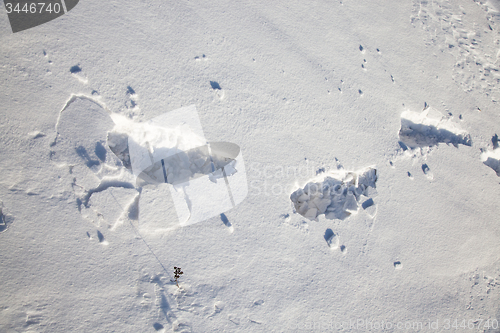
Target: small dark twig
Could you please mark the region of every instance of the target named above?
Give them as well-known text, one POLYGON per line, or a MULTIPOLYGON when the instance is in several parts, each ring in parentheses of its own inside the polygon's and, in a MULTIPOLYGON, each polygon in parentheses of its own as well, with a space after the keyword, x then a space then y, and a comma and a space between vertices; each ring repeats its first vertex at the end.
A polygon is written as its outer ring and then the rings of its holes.
POLYGON ((178 288, 180 288, 178 284, 178 280, 183 273, 184 272, 182 272, 180 267, 174 267, 174 275, 176 284, 178 288))

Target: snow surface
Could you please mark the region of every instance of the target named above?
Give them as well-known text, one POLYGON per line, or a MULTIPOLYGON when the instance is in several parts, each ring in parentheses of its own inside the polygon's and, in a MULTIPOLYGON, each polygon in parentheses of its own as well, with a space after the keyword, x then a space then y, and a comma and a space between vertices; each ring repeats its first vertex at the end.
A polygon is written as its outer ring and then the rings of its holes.
MULTIPOLYGON (((103 1, 87 0, 59 18, 29 30, 13 34, 5 11, 0 14, 0 153, 0 332, 156 332, 447 331, 445 323, 467 332, 499 332, 494 325, 500 321, 500 154, 497 135, 500 131, 500 2, 495 0, 329 1, 103 1), (183 150, 218 141, 237 144, 245 160, 248 195, 233 208, 196 224, 180 226, 169 183, 137 185, 127 140, 130 133, 167 149, 183 150), (298 211, 294 193, 309 183, 322 184, 331 180, 346 184, 335 213, 328 216, 328 205, 314 196, 316 211, 298 211), (180 126, 166 132, 147 121, 192 104, 196 106, 204 137, 180 126), (376 184, 358 190, 356 179, 370 165, 376 172, 376 184), (183 268, 178 289, 174 281, 174 266, 183 268)), ((192 193, 202 198, 200 212, 222 204, 211 191, 192 193)))

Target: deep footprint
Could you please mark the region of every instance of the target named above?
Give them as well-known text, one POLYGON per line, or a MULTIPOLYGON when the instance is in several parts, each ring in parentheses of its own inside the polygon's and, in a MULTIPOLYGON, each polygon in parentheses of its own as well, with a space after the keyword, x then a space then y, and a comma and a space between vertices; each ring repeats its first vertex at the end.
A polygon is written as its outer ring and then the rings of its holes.
POLYGON ((349 216, 358 212, 363 196, 368 198, 376 194, 375 185, 377 178, 377 171, 374 167, 370 167, 354 172, 349 172, 342 169, 324 174, 322 174, 306 184, 304 188, 300 188, 291 194, 290 198, 295 208, 296 212, 311 220, 317 220, 318 215, 325 214, 326 219, 339 219, 343 220, 349 216), (318 177, 324 177, 322 180, 318 177))
POLYGON ((492 137, 492 141, 493 149, 491 150, 483 150, 482 154, 481 155, 481 159, 485 165, 489 167, 495 171, 497 176, 500 177, 500 151, 498 141, 498 135, 496 134, 492 137))
POLYGON ((420 113, 408 111, 403 112, 401 116, 401 127, 399 133, 400 143, 401 149, 424 147, 431 147, 440 143, 453 144, 456 148, 460 144, 468 146, 472 144, 470 136, 455 123, 448 119, 438 112, 427 107, 420 113))
POLYGON ((4 202, 0 201, 0 233, 2 233, 8 230, 9 226, 14 222, 14 217, 5 214, 3 210, 3 203, 4 202))
POLYGON ((324 238, 327 243, 328 247, 332 250, 334 250, 338 248, 339 246, 339 239, 338 235, 333 232, 329 227, 325 232, 324 238))

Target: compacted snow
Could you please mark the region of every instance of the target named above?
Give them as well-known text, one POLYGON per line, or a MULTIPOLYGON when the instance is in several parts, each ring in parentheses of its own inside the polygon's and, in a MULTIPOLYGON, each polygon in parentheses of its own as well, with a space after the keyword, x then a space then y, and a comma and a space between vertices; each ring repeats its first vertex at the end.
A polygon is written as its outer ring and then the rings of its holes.
POLYGON ((0 13, 0 176, 0 332, 400 332, 500 332, 500 315, 500 104, 500 2, 491 0, 333 1, 82 1, 59 19, 13 34, 6 12, 0 13), (174 265, 184 272, 175 280, 174 265))

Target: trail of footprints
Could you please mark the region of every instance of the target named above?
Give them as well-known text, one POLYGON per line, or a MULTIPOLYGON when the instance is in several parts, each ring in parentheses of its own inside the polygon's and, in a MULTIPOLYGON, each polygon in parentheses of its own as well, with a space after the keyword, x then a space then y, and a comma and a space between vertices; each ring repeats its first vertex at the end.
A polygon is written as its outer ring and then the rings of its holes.
POLYGON ((226 307, 226 303, 221 299, 219 292, 225 287, 210 285, 199 285, 195 288, 184 282, 179 283, 180 288, 164 273, 150 273, 144 270, 139 275, 136 285, 136 296, 146 316, 155 330, 160 331, 169 328, 175 332, 190 332, 194 330, 191 324, 195 317, 202 317, 198 322, 216 319, 230 322, 237 326, 248 323, 261 324, 258 314, 261 307, 265 305, 265 301, 261 299, 256 299, 242 309, 232 311, 226 307))
MULTIPOLYGON (((460 126, 457 122, 453 121, 451 114, 445 116, 425 103, 423 111, 419 113, 408 111, 404 111, 401 116, 401 127, 399 133, 399 141, 400 151, 396 154, 403 157, 417 159, 421 157, 425 158, 426 154, 440 143, 450 144, 458 148, 459 145, 472 146, 471 136, 464 130, 460 126)), ((484 148, 480 148, 481 152, 481 159, 485 165, 494 170, 496 174, 500 177, 500 151, 498 141, 498 135, 496 134, 491 137, 491 144, 484 148)), ((428 164, 423 162, 420 167, 424 175, 431 181, 434 177, 428 164)), ((410 171, 406 171, 409 178, 413 181, 414 177, 410 171)), ((394 162, 390 161, 391 167, 394 162)), ((463 119, 460 115, 459 119, 463 119)))
MULTIPOLYGON (((72 95, 60 112, 56 125, 56 133, 50 145, 49 158, 62 172, 62 176, 67 182, 67 188, 74 194, 76 205, 82 216, 93 223, 95 229, 86 233, 88 240, 104 245, 108 244, 106 234, 115 229, 124 221, 137 219, 140 193, 130 171, 130 157, 128 153, 127 138, 110 131, 114 125, 105 106, 92 96, 72 95)), ((164 332, 168 329, 178 332, 192 332, 191 324, 193 315, 210 318, 223 315, 226 320, 238 324, 249 321, 258 322, 257 318, 228 311, 221 300, 217 299, 217 288, 210 286, 203 292, 191 291, 191 287, 183 282, 180 289, 164 274, 146 274, 137 281, 137 298, 145 312, 151 316, 151 328, 159 332, 164 332)), ((125 105, 129 108, 137 108, 137 94, 131 86, 125 90, 129 100, 125 105)), ((0 232, 4 231, 13 220, 4 210, 0 220, 0 232)), ((220 219, 230 233, 235 229, 226 214, 221 214, 220 219)), ((29 321, 34 323, 37 319, 31 314, 29 321)), ((263 300, 257 300, 255 307, 263 304, 263 300)), ((73 74, 80 73, 75 67, 73 74)))
MULTIPOLYGON (((373 220, 377 211, 377 206, 373 198, 376 194, 375 185, 377 178, 377 170, 371 167, 356 171, 345 171, 341 166, 337 166, 338 170, 326 172, 324 168, 319 170, 316 177, 310 180, 303 188, 299 188, 290 195, 293 211, 306 219, 293 219, 288 212, 280 215, 281 224, 292 227, 304 233, 309 233, 310 227, 306 220, 318 221, 318 217, 323 214, 327 220, 342 220, 346 219, 362 210, 368 218, 366 223, 370 231, 373 226, 373 220)), ((403 112, 401 116, 401 127, 399 133, 399 150, 396 155, 402 158, 423 159, 420 165, 421 173, 429 180, 433 180, 434 176, 430 166, 425 162, 426 156, 433 148, 443 143, 457 147, 461 145, 472 147, 471 136, 455 121, 450 113, 446 116, 442 114, 425 103, 424 108, 420 113, 408 111, 403 112)), ((496 133, 491 140, 491 146, 481 149, 481 158, 484 164, 490 167, 500 178, 500 152, 498 135, 496 133)), ((331 250, 347 251, 345 245, 341 245, 340 235, 328 227, 324 235, 324 239, 331 250)), ((394 261, 394 267, 397 271, 403 267, 400 261, 394 261)), ((413 181, 416 176, 409 171, 406 171, 408 178, 413 181)), ((394 163, 389 161, 390 166, 394 167, 394 163)))
MULTIPOLYGON (((80 94, 73 94, 61 110, 56 125, 56 134, 50 146, 49 156, 56 166, 68 172, 62 176, 67 179, 75 198, 78 209, 84 218, 92 222, 96 227, 101 229, 97 231, 101 235, 107 229, 113 230, 125 221, 137 219, 140 193, 140 189, 135 186, 134 178, 129 170, 131 167, 128 149, 128 138, 123 134, 110 131, 114 126, 109 110, 100 101, 99 93, 93 89, 91 96, 80 94)), ((126 98, 123 113, 133 115, 141 111, 138 105, 139 95, 131 86, 127 86, 125 90, 126 98)), ((86 85, 89 81, 82 75, 83 69, 79 63, 69 68, 70 74, 86 85)), ((220 100, 224 98, 225 92, 217 81, 209 81, 210 86, 220 100)), ((225 215, 221 214, 221 220, 226 226, 229 232, 233 232, 234 228, 225 215)), ((5 218, 0 221, 0 232, 6 228, 11 219, 5 218)), ((97 239, 102 244, 107 244, 103 237, 90 236, 96 231, 89 233, 90 240, 97 239)), ((207 56, 195 57, 196 61, 208 61, 207 56)), ((30 134, 35 138, 46 135, 39 132, 30 134)), ((48 57, 45 51, 43 56, 48 57)))
MULTIPOLYGON (((455 56, 456 63, 453 69, 453 80, 467 92, 477 92, 481 95, 486 95, 495 103, 500 100, 500 88, 498 84, 500 77, 500 65, 498 64, 500 40, 499 35, 499 19, 498 10, 489 2, 473 0, 474 2, 464 3, 442 0, 429 1, 425 0, 414 0, 413 9, 411 19, 413 25, 419 27, 428 32, 426 43, 432 45, 444 52, 448 52, 455 56), (478 21, 476 17, 484 17, 478 21)), ((500 178, 500 151, 497 144, 498 140, 496 134, 492 137, 492 147, 481 148, 481 158, 484 164, 493 169, 500 178)), ((447 140, 452 139, 457 143, 461 143, 458 139, 448 136, 447 140)), ((435 140, 436 136, 430 139, 435 140)))
MULTIPOLYGON (((343 78, 338 81, 337 88, 338 92, 342 94, 344 91, 352 89, 357 92, 359 97, 363 97, 365 92, 359 87, 356 87, 353 85, 345 82, 343 78)), ((367 49, 361 45, 359 45, 359 50, 363 57, 361 61, 361 65, 360 66, 362 71, 367 72, 369 68, 369 64, 365 55, 367 53, 367 49)), ((392 83, 396 83, 393 75, 389 75, 388 78, 390 78, 392 83)), ((381 53, 380 49, 376 48, 376 54, 380 55, 381 53)), ((332 94, 330 89, 335 89, 330 87, 327 91, 328 94, 332 94)), ((325 77, 325 81, 329 81, 329 77, 325 77)))
POLYGON ((497 83, 500 76, 500 67, 497 62, 499 56, 498 49, 500 42, 498 35, 498 13, 488 2, 478 1, 460 4, 460 2, 441 0, 414 0, 413 10, 411 18, 412 24, 428 32, 426 41, 428 45, 433 45, 443 52, 450 52, 456 59, 456 63, 453 69, 453 77, 456 83, 462 87, 466 92, 476 91, 481 94, 487 95, 494 103, 500 99, 500 91, 497 83), (482 15, 482 20, 476 20, 482 15))
MULTIPOLYGON (((88 238, 107 245, 105 230, 115 228, 126 220, 137 218, 139 192, 129 171, 130 166, 127 139, 108 132, 114 125, 104 105, 92 97, 73 94, 61 111, 56 126, 56 134, 50 148, 50 158, 57 166, 67 170, 66 177, 75 196, 78 209, 84 217, 93 222, 97 229, 105 226, 104 233, 98 229, 87 233, 88 238)), ((377 211, 375 183, 377 179, 377 170, 371 167, 356 171, 347 171, 340 168, 331 173, 323 169, 309 184, 293 193, 290 198, 296 212, 305 218, 294 219, 289 213, 280 215, 280 223, 306 234, 311 230, 307 220, 315 220, 323 213, 325 218, 343 220, 361 211, 366 215, 367 234, 371 231, 377 211)), ((224 303, 219 300, 208 306, 199 304, 209 304, 216 296, 197 302, 198 293, 172 286, 170 279, 160 274, 152 277, 139 278, 137 296, 145 310, 156 309, 156 317, 151 319, 153 329, 164 332, 166 325, 178 331, 190 331, 190 316, 201 315, 210 318, 225 312, 224 303)), ((421 113, 404 112, 401 117, 401 128, 399 134, 401 153, 412 157, 423 156, 433 147, 441 143, 471 146, 470 136, 449 118, 426 106, 421 113)), ((500 152, 497 134, 492 139, 492 146, 482 150, 483 162, 500 176, 500 152)), ((347 248, 339 232, 327 227, 323 236, 326 245, 332 252, 347 253, 347 248)), ((128 98, 124 105, 128 109, 138 109, 138 95, 132 87, 128 86, 125 93, 128 98)), ((0 233, 6 230, 13 219, 0 208, 0 233)), ((434 178, 428 163, 421 163, 421 171, 430 181, 434 178)), ((210 81, 211 88, 223 99, 223 92, 218 82, 210 81)), ((233 227, 226 215, 221 213, 220 220, 233 233, 233 227)), ((229 313, 227 319, 237 325, 243 320, 240 316, 229 313)), ((77 75, 83 70, 77 65, 71 68, 71 75, 77 75)), ((400 261, 394 261, 394 269, 399 270, 403 267, 400 261)), ((32 133, 32 138, 44 137, 44 133, 32 133)), ((246 318, 245 320, 258 323, 258 319, 246 318)), ((414 179, 414 175, 408 171, 408 179, 414 179)), ((367 52, 360 44, 360 53, 367 52)), ((366 70, 366 58, 361 67, 366 70)), ((255 306, 261 305, 263 301, 256 301, 255 306)), ((344 83, 341 79, 340 93, 344 83)), ((98 95, 96 90, 91 95, 98 95)))
POLYGON ((464 277, 469 288, 469 300, 466 306, 466 310, 472 310, 479 308, 487 309, 490 311, 489 315, 493 316, 493 318, 497 317, 500 313, 500 309, 498 305, 498 290, 500 287, 500 271, 496 267, 493 269, 488 269, 488 272, 484 271, 476 271, 472 273, 467 273, 464 277), (494 313, 495 309, 498 313, 494 313))

